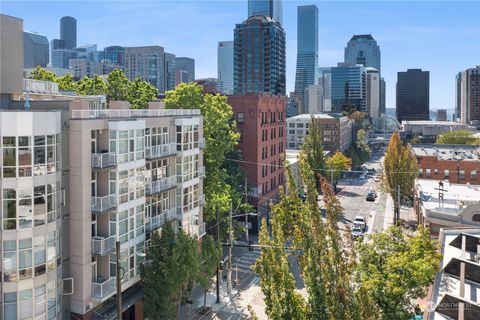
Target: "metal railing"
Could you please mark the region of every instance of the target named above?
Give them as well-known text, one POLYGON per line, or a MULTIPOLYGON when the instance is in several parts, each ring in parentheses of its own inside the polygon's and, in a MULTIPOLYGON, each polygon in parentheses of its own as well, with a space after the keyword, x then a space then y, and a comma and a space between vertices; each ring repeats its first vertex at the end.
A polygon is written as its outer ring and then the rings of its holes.
POLYGON ((99 213, 107 211, 116 208, 117 204, 116 197, 115 193, 101 197, 92 197, 92 212, 96 212, 99 213))
POLYGON ((54 82, 37 80, 31 79, 25 79, 24 77, 23 82, 23 91, 27 91, 33 93, 59 94, 59 88, 58 84, 54 82))
POLYGON ((201 114, 199 109, 135 109, 121 110, 103 109, 98 110, 72 110, 72 119, 96 119, 101 118, 105 119, 112 118, 129 118, 158 117, 181 116, 200 116, 201 114))
POLYGON ((203 138, 199 140, 199 148, 201 149, 205 148, 205 138, 203 138))
POLYGON ((199 205, 201 206, 205 206, 205 194, 201 194, 199 198, 199 205))
POLYGON ((149 195, 155 194, 169 189, 175 187, 177 183, 176 180, 176 176, 172 176, 165 178, 155 181, 153 181, 147 180, 146 185, 146 194, 149 195))
POLYGON ((166 213, 162 213, 162 214, 151 217, 149 222, 146 227, 147 231, 151 231, 158 228, 164 224, 166 220, 166 213))
POLYGON ((115 248, 115 236, 106 237, 94 236, 92 239, 92 254, 96 255, 100 255, 102 256, 111 252, 116 249, 115 248))
POLYGON ((200 167, 198 171, 198 175, 200 178, 204 178, 205 176, 205 167, 203 166, 201 167, 200 167))
POLYGON ((175 207, 170 209, 166 212, 166 215, 167 221, 171 221, 176 219, 177 218, 176 209, 175 207))
POLYGON ((115 166, 117 163, 116 155, 113 151, 108 153, 95 153, 91 155, 91 164, 92 168, 97 168, 101 169, 103 168, 115 166))
POLYGON ((96 280, 100 282, 93 282, 92 285, 92 297, 96 298, 97 299, 103 299, 116 290, 116 277, 112 277, 104 281, 102 281, 99 279, 96 280))
POLYGON ((177 152, 176 147, 176 143, 168 143, 170 144, 158 145, 152 146, 146 149, 146 158, 149 159, 154 159, 158 158, 165 157, 176 154, 177 152))

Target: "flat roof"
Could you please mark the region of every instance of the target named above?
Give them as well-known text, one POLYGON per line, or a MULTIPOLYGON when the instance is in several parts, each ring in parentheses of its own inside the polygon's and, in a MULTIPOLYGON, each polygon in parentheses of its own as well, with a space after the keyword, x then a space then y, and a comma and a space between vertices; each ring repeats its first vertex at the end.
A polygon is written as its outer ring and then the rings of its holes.
POLYGON ((295 116, 287 118, 287 122, 289 120, 296 120, 311 119, 312 115, 314 118, 325 119, 337 119, 343 117, 341 114, 331 114, 321 113, 318 113, 314 114, 302 114, 295 116))
POLYGON ((440 269, 436 276, 432 292, 432 305, 429 306, 432 312, 427 319, 440 320, 455 319, 458 315, 458 305, 460 301, 466 303, 465 312, 465 319, 479 319, 480 313, 480 264, 475 259, 476 252, 468 250, 463 254, 461 249, 462 237, 464 234, 467 246, 469 241, 479 243, 480 241, 480 228, 458 228, 454 229, 442 229, 440 233, 440 239, 442 259, 440 265, 440 269), (465 264, 465 272, 464 293, 463 298, 460 293, 460 274, 459 272, 461 263, 465 264))
POLYGON ((426 120, 403 120, 401 124, 404 125, 406 124, 411 125, 423 125, 442 126, 468 126, 467 124, 450 121, 446 121, 426 120))
POLYGON ((420 179, 416 179, 415 184, 418 191, 419 191, 422 198, 422 204, 424 208, 434 211, 452 215, 458 215, 464 210, 459 208, 461 204, 465 205, 466 204, 480 201, 480 185, 451 184, 447 181, 443 183, 443 202, 439 202, 439 180, 420 179))
POLYGON ((480 161, 480 146, 470 145, 463 145, 441 144, 416 144, 411 146, 414 153, 417 157, 428 156, 436 156, 440 160, 457 160, 476 161, 480 161))

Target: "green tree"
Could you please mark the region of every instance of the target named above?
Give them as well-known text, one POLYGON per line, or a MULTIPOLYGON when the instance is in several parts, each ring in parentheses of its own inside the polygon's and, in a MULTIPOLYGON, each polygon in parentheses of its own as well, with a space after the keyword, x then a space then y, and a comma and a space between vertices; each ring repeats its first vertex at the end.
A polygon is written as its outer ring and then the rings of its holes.
POLYGON ((383 163, 384 171, 382 182, 382 186, 390 195, 394 201, 395 217, 395 222, 398 222, 400 203, 398 200, 398 192, 400 192, 400 200, 413 196, 414 181, 417 175, 418 167, 416 158, 408 145, 404 145, 401 140, 398 132, 394 132, 389 142, 383 163))
POLYGON ((400 227, 391 227, 385 232, 372 234, 367 242, 357 243, 358 249, 359 263, 357 269, 357 281, 362 284, 363 291, 369 298, 381 311, 381 319, 385 320, 392 319, 412 319, 415 299, 425 297, 428 288, 433 282, 435 275, 438 271, 441 257, 437 242, 430 239, 430 234, 428 229, 421 227, 413 236, 407 235, 400 227))
POLYGON ((142 274, 144 282, 145 298, 145 314, 151 319, 175 319, 177 313, 181 303, 189 294, 193 288, 194 281, 198 280, 200 272, 200 260, 198 250, 198 243, 196 239, 192 238, 181 231, 176 234, 170 225, 166 224, 163 228, 161 234, 153 233, 151 245, 148 249, 146 258, 147 262, 142 268, 142 274))
POLYGON ((206 304, 206 298, 208 290, 210 286, 212 277, 216 271, 217 266, 221 257, 221 248, 219 243, 214 240, 212 236, 206 235, 202 240, 201 244, 200 265, 200 270, 199 274, 197 278, 199 285, 205 289, 204 298, 204 307, 206 304))
POLYGON ((437 144, 451 144, 472 145, 480 145, 480 138, 476 138, 473 134, 472 132, 465 130, 456 130, 458 131, 453 131, 445 133, 439 136, 436 141, 437 144))
POLYGON ((129 88, 131 81, 125 76, 124 72, 120 69, 115 69, 108 74, 107 81, 107 101, 128 101, 129 95, 129 88))
MULTIPOLYGON (((148 109, 148 102, 157 100, 159 90, 147 81, 145 81, 140 78, 136 78, 135 80, 129 83, 127 100, 130 102, 130 109, 148 109)), ((117 81, 114 83, 120 87, 114 89, 112 84, 112 94, 114 90, 118 94, 122 89, 123 84, 124 86, 124 79, 122 79, 120 74, 120 76, 115 76, 117 81)), ((125 98, 123 95, 121 96, 117 96, 117 98, 125 98)))
POLYGON ((419 144, 421 143, 421 139, 420 138, 416 133, 412 138, 410 142, 412 144, 419 144))
POLYGON ((326 170, 330 172, 326 175, 336 190, 337 184, 342 175, 344 171, 350 170, 352 165, 352 159, 351 159, 340 152, 338 150, 334 155, 330 156, 326 161, 326 170))
POLYGON ((369 160, 371 154, 371 150, 366 140, 366 133, 364 129, 359 129, 357 133, 357 139, 355 143, 355 146, 358 151, 360 158, 362 162, 363 163, 369 160))
POLYGON ((174 90, 168 91, 164 100, 166 109, 200 109, 203 119, 203 135, 206 142, 204 152, 204 162, 206 170, 204 189, 206 201, 206 206, 204 212, 204 219, 208 222, 215 220, 215 209, 223 213, 228 211, 234 195, 234 189, 243 185, 243 181, 239 181, 229 184, 229 173, 226 168, 226 155, 233 151, 235 146, 238 142, 239 137, 233 117, 233 111, 225 96, 208 94, 204 95, 200 85, 193 83, 182 83, 174 90))
POLYGON ((71 73, 67 73, 66 75, 59 77, 55 79, 55 82, 57 82, 59 86, 59 89, 63 91, 75 91, 76 89, 76 84, 71 73))
POLYGON ((311 116, 311 120, 309 124, 309 133, 306 137, 301 149, 305 156, 306 161, 310 167, 315 178, 317 188, 321 187, 320 186, 320 177, 326 173, 324 171, 325 167, 326 157, 323 151, 322 142, 322 130, 321 126, 320 119, 311 116))
POLYGON ((76 89, 77 94, 82 95, 102 95, 106 94, 107 86, 100 76, 96 75, 93 78, 85 77, 77 82, 76 89))
POLYGON ((35 80, 48 81, 55 82, 56 78, 56 74, 43 68, 39 65, 31 72, 30 78, 35 80))

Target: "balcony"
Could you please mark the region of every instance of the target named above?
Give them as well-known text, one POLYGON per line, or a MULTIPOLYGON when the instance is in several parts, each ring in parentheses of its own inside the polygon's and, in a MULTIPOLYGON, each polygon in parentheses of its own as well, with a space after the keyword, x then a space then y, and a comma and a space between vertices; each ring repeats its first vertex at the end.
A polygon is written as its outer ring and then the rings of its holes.
POLYGON ((166 221, 166 214, 165 212, 161 214, 152 217, 151 216, 149 224, 148 222, 146 226, 147 231, 151 231, 156 229, 163 225, 166 221))
POLYGON ((206 236, 206 227, 205 223, 203 223, 199 225, 199 233, 198 237, 200 238, 204 236, 205 234, 206 236))
POLYGON ((201 167, 200 167, 198 171, 198 175, 200 178, 204 178, 205 176, 205 167, 203 166, 201 167))
POLYGON ((116 208, 117 205, 116 196, 115 194, 111 194, 106 196, 100 197, 92 197, 92 212, 95 213, 102 213, 110 211, 116 208))
POLYGON ((101 169, 112 167, 116 166, 117 163, 116 154, 112 152, 108 153, 95 153, 91 155, 91 164, 92 168, 101 169))
POLYGON ((155 181, 153 181, 147 180, 146 185, 146 193, 147 195, 151 195, 156 194, 169 189, 176 187, 176 176, 171 176, 166 178, 165 178, 155 181))
POLYGON ((177 150, 176 149, 176 143, 168 143, 170 144, 158 145, 152 146, 148 148, 146 148, 146 159, 149 160, 156 159, 164 157, 167 157, 176 154, 177 150))
POLYGON ((103 256, 114 251, 115 249, 115 236, 106 237, 94 236, 92 239, 92 254, 95 255, 103 256))
POLYGON ((173 208, 169 209, 166 213, 166 215, 167 221, 171 221, 176 219, 177 218, 176 209, 177 208, 173 208))
POLYGON ((205 194, 201 194, 199 198, 199 206, 205 206, 205 194))
POLYGON ((97 299, 102 300, 106 298, 112 293, 116 290, 116 278, 112 277, 106 280, 98 276, 97 281, 98 282, 93 282, 92 285, 92 297, 97 299))
POLYGON ((199 147, 200 149, 204 149, 205 147, 205 138, 203 138, 199 140, 199 147))

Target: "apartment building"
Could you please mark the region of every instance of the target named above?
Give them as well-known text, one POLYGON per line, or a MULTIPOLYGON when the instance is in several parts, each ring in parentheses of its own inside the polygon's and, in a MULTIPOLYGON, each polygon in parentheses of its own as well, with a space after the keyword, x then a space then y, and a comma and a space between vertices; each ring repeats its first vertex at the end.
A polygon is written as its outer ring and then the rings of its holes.
POLYGON ((471 145, 452 145, 430 144, 421 144, 419 145, 412 145, 412 149, 418 161, 419 177, 423 179, 443 180, 447 180, 451 183, 480 185, 480 179, 479 175, 480 167, 480 147, 471 145))
POLYGON ((9 103, 2 103, 0 114, 1 212, 2 274, 1 285, 2 303, 0 308, 2 319, 116 319, 116 265, 115 244, 120 241, 121 284, 124 318, 143 319, 142 288, 140 284, 140 269, 151 233, 169 222, 174 228, 199 238, 206 234, 203 219, 203 178, 205 174, 202 151, 204 146, 202 117, 199 110, 164 110, 160 102, 150 103, 147 110, 130 110, 128 102, 111 102, 106 110, 104 97, 62 96, 55 84, 24 79, 24 90, 31 93, 27 96, 14 93, 9 103))
POLYGON ((297 116, 291 117, 287 119, 287 145, 288 149, 300 149, 305 139, 309 132, 308 129, 312 117, 319 119, 321 128, 323 147, 324 151, 334 152, 339 151, 343 152, 352 144, 352 124, 348 117, 337 114, 303 114, 297 116))
POLYGON ((228 102, 232 107, 241 137, 236 149, 241 166, 245 170, 248 182, 252 188, 252 194, 248 197, 251 204, 256 207, 259 214, 256 222, 260 223, 262 218, 268 218, 270 201, 275 201, 278 197, 279 186, 285 184, 283 161, 283 156, 286 151, 285 121, 286 113, 286 96, 273 96, 267 93, 236 95, 228 95, 228 102))

